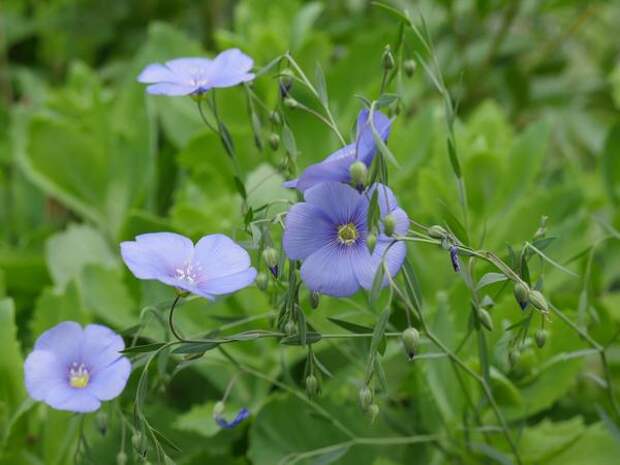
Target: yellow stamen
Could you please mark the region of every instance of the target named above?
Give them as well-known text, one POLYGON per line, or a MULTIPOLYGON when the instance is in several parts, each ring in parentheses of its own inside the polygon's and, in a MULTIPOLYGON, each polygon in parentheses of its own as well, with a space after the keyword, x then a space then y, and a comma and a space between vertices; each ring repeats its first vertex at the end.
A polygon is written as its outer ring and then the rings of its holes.
POLYGON ((81 389, 86 387, 88 385, 90 377, 88 371, 83 364, 78 365, 74 363, 70 370, 70 384, 72 387, 81 389))
POLYGON ((348 223, 338 227, 338 238, 341 243, 345 245, 351 245, 355 243, 359 236, 356 226, 352 223, 348 223))

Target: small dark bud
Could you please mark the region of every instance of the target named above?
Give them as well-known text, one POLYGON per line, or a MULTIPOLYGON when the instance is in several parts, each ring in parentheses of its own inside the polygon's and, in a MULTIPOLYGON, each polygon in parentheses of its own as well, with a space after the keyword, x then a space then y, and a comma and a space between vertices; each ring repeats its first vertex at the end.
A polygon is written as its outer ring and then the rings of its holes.
POLYGON ((357 188, 361 187, 362 188, 366 186, 368 179, 368 169, 365 163, 359 160, 350 165, 349 171, 351 177, 351 181, 354 187, 357 188))
POLYGON ((548 336, 548 332, 546 330, 542 329, 538 329, 535 334, 535 338, 536 344, 538 348, 543 348, 546 342, 548 336))
POLYGON ((428 235, 432 238, 438 239, 442 239, 446 238, 448 234, 446 230, 442 227, 438 225, 434 225, 430 227, 429 227, 427 231, 428 235))
POLYGON ((117 465, 126 465, 128 460, 127 454, 123 451, 121 451, 117 454, 116 459, 116 461, 117 465))
POLYGON ((546 300, 543 294, 539 291, 535 290, 531 290, 528 295, 529 301, 534 307, 544 313, 548 313, 548 305, 546 300))
POLYGON ((395 218, 392 214, 388 214, 383 218, 384 232, 387 236, 392 236, 394 233, 396 222, 395 218))
POLYGON ((515 284, 514 289, 514 295, 517 302, 522 310, 525 310, 528 304, 528 300, 529 290, 527 286, 520 282, 515 284))
POLYGON ((101 435, 105 436, 107 432, 108 422, 108 417, 107 413, 103 411, 99 411, 96 415, 95 419, 95 423, 98 431, 99 431, 101 435))
POLYGON ((305 383, 306 391, 309 397, 314 397, 318 392, 318 382, 317 377, 311 374, 306 377, 305 383))
POLYGON ((284 103, 287 108, 292 109, 296 109, 299 105, 299 104, 294 98, 290 97, 286 97, 284 100, 284 103))
POLYGON ((519 349, 515 348, 516 349, 512 349, 509 353, 509 361, 511 365, 513 367, 517 365, 521 357, 521 353, 520 353, 519 349))
POLYGON ((269 117, 271 122, 276 126, 280 126, 282 121, 281 118, 281 117, 278 111, 272 111, 269 117))
POLYGON ((411 327, 403 331, 401 338, 403 345, 405 351, 410 361, 415 357, 420 338, 419 333, 415 328, 411 327))
POLYGON ((385 70, 390 70, 394 68, 395 67, 395 63, 394 58, 391 51, 391 47, 387 44, 384 49, 383 58, 383 66, 385 70))
POLYGON ((450 253, 450 257, 453 268, 455 272, 460 272, 461 270, 460 263, 458 255, 458 250, 457 246, 453 245, 451 245, 449 249, 450 253))
POLYGON ((277 265, 278 264, 279 256, 278 251, 272 247, 268 247, 264 249, 262 253, 262 257, 266 265, 271 268, 277 265))
POLYGON ((371 252, 373 251, 377 241, 377 237, 376 234, 372 233, 369 233, 367 237, 367 245, 369 249, 371 252))
POLYGON ((359 397, 361 408, 365 411, 367 411, 372 403, 373 399, 373 395, 372 391, 368 385, 364 385, 359 392, 359 397))
POLYGON ((297 326, 294 321, 290 320, 286 323, 285 328, 285 332, 287 335, 288 336, 292 336, 296 333, 297 329, 297 326))
POLYGON ((285 70, 279 80, 279 86, 280 94, 282 98, 286 98, 288 96, 291 89, 293 85, 293 78, 289 70, 285 70))
POLYGON ((258 273, 255 280, 256 284, 259 289, 264 291, 268 288, 269 280, 268 275, 262 272, 258 273))
POLYGON ((375 403, 373 403, 369 406, 368 411, 368 415, 369 413, 371 423, 375 423, 374 422, 378 415, 380 411, 380 410, 379 406, 375 403))
POLYGON ((491 317, 489 313, 486 309, 482 308, 481 307, 478 311, 478 317, 480 322, 488 331, 492 331, 493 329, 493 322, 491 317))
POLYGON ((317 309, 320 303, 320 293, 316 291, 311 291, 310 296, 310 304, 312 309, 317 309))
POLYGON ((275 133, 271 133, 269 137, 269 144, 272 150, 275 151, 279 148, 280 141, 280 137, 279 135, 275 133))
POLYGON ((412 59, 407 59, 403 64, 403 69, 407 77, 411 78, 414 75, 417 68, 417 63, 412 59))

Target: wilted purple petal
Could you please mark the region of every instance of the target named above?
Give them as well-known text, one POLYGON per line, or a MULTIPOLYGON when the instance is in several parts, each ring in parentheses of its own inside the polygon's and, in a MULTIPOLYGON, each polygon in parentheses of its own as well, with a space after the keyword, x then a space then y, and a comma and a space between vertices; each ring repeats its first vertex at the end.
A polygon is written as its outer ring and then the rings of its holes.
POLYGON ((307 258, 311 254, 335 238, 336 232, 335 227, 320 207, 309 203, 298 203, 289 210, 286 217, 285 228, 287 232, 284 236, 283 241, 284 250, 288 257, 295 260, 307 258))
POLYGON ((458 249, 455 245, 451 245, 449 250, 450 252, 450 257, 453 268, 455 272, 460 272, 461 270, 460 263, 458 255, 458 249))
POLYGON ((235 427, 239 424, 244 420, 250 416, 250 411, 246 408, 241 408, 233 420, 228 421, 223 417, 218 415, 215 418, 216 423, 223 429, 231 429, 235 427))

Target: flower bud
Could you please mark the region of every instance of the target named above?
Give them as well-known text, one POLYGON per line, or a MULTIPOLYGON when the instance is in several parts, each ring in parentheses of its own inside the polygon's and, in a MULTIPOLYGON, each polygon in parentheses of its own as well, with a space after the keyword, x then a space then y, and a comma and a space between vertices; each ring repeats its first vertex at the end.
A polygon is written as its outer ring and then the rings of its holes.
POLYGON ((395 64, 394 58, 391 51, 391 47, 387 44, 384 49, 383 58, 383 66, 385 70, 390 70, 394 68, 395 64))
POLYGON ((349 169, 352 183, 354 187, 365 187, 367 183, 368 177, 368 169, 365 163, 359 160, 352 163, 349 169))
POLYGON ((491 317, 489 313, 486 309, 482 308, 481 307, 478 311, 478 317, 480 322, 488 331, 492 331, 493 329, 493 322, 491 317))
POLYGON ((312 374, 311 374, 307 376, 305 381, 306 391, 309 397, 313 397, 317 394, 318 390, 318 381, 316 377, 312 374))
POLYGON ((514 287, 514 294, 515 298, 519 305, 522 310, 525 310, 528 304, 528 300, 529 290, 527 286, 520 282, 517 282, 514 287))
POLYGON ((294 321, 290 320, 285 324, 285 327, 284 329, 287 336, 292 336, 296 333, 297 327, 297 326, 294 321))
POLYGON ((513 367, 518 364, 519 361, 521 356, 519 349, 515 348, 509 352, 509 361, 511 365, 513 367))
POLYGON ((286 97, 284 100, 284 103, 287 108, 292 109, 296 109, 299 105, 299 104, 294 98, 290 97, 286 97))
POLYGON ((442 239, 446 238, 448 234, 446 230, 441 226, 437 225, 432 225, 434 226, 429 227, 427 231, 428 235, 433 238, 438 239, 442 239))
POLYGON ((368 385, 364 385, 359 392, 359 397, 361 408, 365 411, 367 411, 372 403, 373 399, 373 395, 372 391, 368 385))
POLYGON ((548 332, 546 330, 542 329, 538 329, 535 334, 535 338, 536 344, 539 348, 543 348, 546 342, 548 336, 548 332))
POLYGON ((269 280, 268 275, 263 272, 261 272, 257 274, 255 281, 256 284, 259 289, 264 291, 268 288, 269 280))
POLYGON ((387 214, 383 219, 384 231, 387 236, 392 236, 394 233, 396 222, 395 217, 391 214, 387 214))
POLYGON ((405 351, 409 359, 409 360, 413 360, 415 356, 420 337, 418 332, 414 327, 410 327, 403 331, 401 338, 403 345, 405 351))
POLYGON ((411 78, 414 74, 416 70, 417 66, 417 63, 412 59, 407 59, 403 64, 403 69, 407 77, 411 78))
POLYGON ((366 240, 367 241, 367 245, 369 249, 371 252, 373 251, 377 241, 377 237, 376 234, 372 233, 369 233, 366 240))
POLYGON ((548 305, 546 300, 543 294, 539 291, 535 290, 531 290, 528 295, 530 301, 533 306, 539 310, 544 313, 548 313, 548 305))
POLYGON ((280 126, 282 122, 281 117, 278 111, 272 111, 269 117, 271 122, 276 126, 280 126))
POLYGON ((269 143, 271 148, 275 151, 279 148, 280 141, 280 137, 279 135, 275 133, 271 133, 269 137, 269 143))
POLYGON ((213 413, 213 417, 218 417, 222 415, 225 409, 225 405, 223 401, 219 401, 214 404, 212 415, 213 413))
POLYGON ((369 413, 371 423, 373 423, 377 417, 380 411, 380 410, 379 406, 375 403, 373 403, 369 406, 368 411, 368 415, 369 413))
POLYGON ((320 293, 316 291, 311 291, 310 296, 310 304, 312 309, 314 309, 318 308, 320 301, 320 293))
POLYGON ((127 454, 123 451, 121 451, 117 454, 116 459, 116 461, 117 465, 126 465, 128 460, 127 454))
POLYGON ((293 84, 293 79, 292 74, 290 70, 286 69, 283 72, 279 80, 279 88, 281 97, 284 98, 288 96, 293 84))
POLYGON ((265 263, 269 268, 273 268, 274 267, 278 264, 279 256, 278 251, 272 247, 268 247, 264 249, 262 253, 262 257, 265 263))

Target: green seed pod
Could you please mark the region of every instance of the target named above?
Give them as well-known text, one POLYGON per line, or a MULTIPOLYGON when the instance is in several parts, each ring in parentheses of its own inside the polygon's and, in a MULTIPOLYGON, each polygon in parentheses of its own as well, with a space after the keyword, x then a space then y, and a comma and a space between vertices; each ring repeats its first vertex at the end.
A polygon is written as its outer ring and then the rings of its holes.
POLYGON ((266 265, 271 269, 278 265, 279 255, 277 250, 272 247, 266 247, 262 253, 262 257, 266 265))
POLYGON ((372 403, 373 399, 373 395, 372 391, 368 385, 364 385, 359 392, 359 397, 361 408, 365 411, 367 411, 372 403))
POLYGON ((117 454, 116 459, 116 461, 117 465, 126 465, 128 460, 127 454, 123 451, 121 451, 117 454))
POLYGON ((529 290, 527 286, 519 282, 515 284, 513 292, 517 302, 523 311, 527 307, 529 299, 529 290))
POLYGON ((306 391, 309 397, 314 397, 318 392, 318 386, 319 388, 317 377, 312 374, 311 374, 306 377, 305 382, 306 391))
POLYGON ((299 105, 299 104, 294 98, 290 97, 286 97, 284 100, 284 104, 287 108, 292 109, 292 110, 297 108, 299 105))
POLYGON ((273 151, 276 151, 279 147, 280 141, 280 137, 279 135, 275 133, 271 133, 269 137, 269 144, 273 151))
POLYGON ((437 225, 432 225, 434 226, 429 227, 427 231, 428 235, 433 238, 438 239, 444 239, 446 238, 448 234, 446 230, 441 226, 437 225))
POLYGON ((276 126, 280 126, 282 122, 281 117, 278 111, 272 111, 269 117, 271 122, 276 126))
POLYGON ((513 367, 517 365, 520 359, 521 355, 519 349, 515 348, 509 352, 509 361, 511 365, 513 367))
POLYGON ((480 321, 480 322, 488 331, 492 331, 493 329, 493 322, 491 317, 489 313, 486 309, 482 308, 481 307, 478 311, 478 317, 480 321))
POLYGON ((377 417, 380 411, 380 410, 379 406, 375 403, 373 403, 369 406, 368 411, 368 415, 369 413, 371 423, 373 423, 377 417))
POLYGON ((415 357, 420 338, 419 333, 416 328, 410 327, 403 331, 401 338, 404 349, 410 361, 415 357))
POLYGON ((539 348, 543 348, 546 342, 548 336, 548 332, 546 330, 542 329, 538 329, 535 334, 535 338, 536 344, 539 348))
POLYGON ((411 78, 414 75, 417 68, 417 63, 412 59, 407 59, 403 64, 403 69, 407 77, 411 78))
POLYGON ((297 326, 294 321, 290 320, 286 322, 285 328, 285 332, 287 335, 288 336, 292 336, 296 333, 297 329, 297 326))
POLYGON ((546 300, 543 294, 539 291, 535 290, 531 290, 528 295, 529 300, 532 305, 539 310, 544 313, 548 313, 548 305, 546 300))
POLYGON ((268 288, 269 280, 269 279, 266 273, 262 272, 258 273, 255 280, 256 284, 259 289, 264 291, 268 288))
POLYGON ((213 408, 213 417, 217 417, 221 416, 225 409, 225 405, 223 401, 217 401, 213 408))
POLYGON ((134 449, 139 453, 141 453, 143 449, 143 437, 141 432, 137 431, 135 431, 132 436, 131 438, 131 442, 134 449))
POLYGON ((387 214, 383 219, 384 231, 387 236, 392 236, 394 233, 396 222, 395 217, 391 214, 387 214))
POLYGON ((312 309, 317 309, 320 303, 320 294, 316 291, 312 291, 310 294, 310 304, 312 309))
POLYGON ((369 249, 371 252, 373 251, 377 241, 377 237, 376 234, 372 233, 369 233, 367 237, 367 245, 369 249))
POLYGON ((365 187, 367 183, 368 177, 368 169, 365 163, 359 160, 350 165, 349 169, 352 183, 354 187, 365 187))
POLYGON ((394 58, 392 54, 390 45, 386 45, 384 49, 383 58, 383 66, 385 70, 390 70, 394 68, 395 67, 395 63, 394 58))

